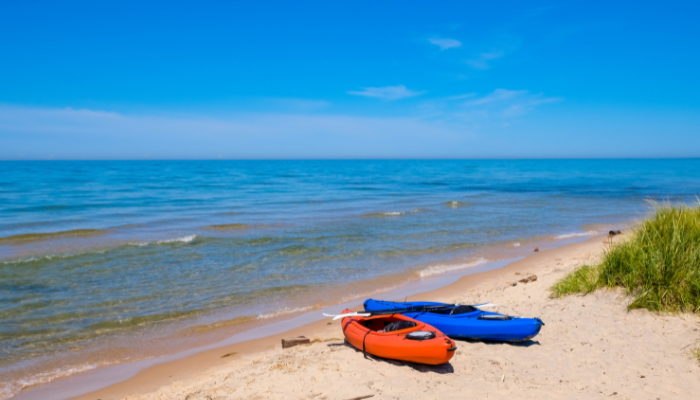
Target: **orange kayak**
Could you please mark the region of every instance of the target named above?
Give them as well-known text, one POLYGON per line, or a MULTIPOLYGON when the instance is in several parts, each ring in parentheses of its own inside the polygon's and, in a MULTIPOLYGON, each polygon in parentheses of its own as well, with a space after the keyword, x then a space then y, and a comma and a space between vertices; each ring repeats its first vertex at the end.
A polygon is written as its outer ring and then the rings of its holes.
MULTIPOLYGON (((370 354, 380 357, 424 364, 436 365, 448 362, 453 356, 456 349, 455 342, 432 326, 400 314, 391 314, 366 317, 347 317, 342 319, 342 328, 347 341, 358 349, 370 354)), ((346 310, 342 313, 349 313, 353 310, 346 310)))

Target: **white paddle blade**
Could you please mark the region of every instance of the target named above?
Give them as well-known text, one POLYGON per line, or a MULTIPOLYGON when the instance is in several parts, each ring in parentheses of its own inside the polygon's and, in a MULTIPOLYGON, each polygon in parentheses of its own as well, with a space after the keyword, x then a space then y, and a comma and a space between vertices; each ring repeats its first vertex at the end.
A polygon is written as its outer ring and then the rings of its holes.
POLYGON ((323 314, 324 316, 329 317, 333 317, 333 320, 341 319, 346 317, 359 316, 369 317, 372 314, 366 313, 351 312, 351 313, 342 314, 338 315, 323 314))
POLYGON ((485 303, 472 305, 470 306, 478 308, 495 307, 501 307, 503 306, 494 303, 489 302, 485 303))

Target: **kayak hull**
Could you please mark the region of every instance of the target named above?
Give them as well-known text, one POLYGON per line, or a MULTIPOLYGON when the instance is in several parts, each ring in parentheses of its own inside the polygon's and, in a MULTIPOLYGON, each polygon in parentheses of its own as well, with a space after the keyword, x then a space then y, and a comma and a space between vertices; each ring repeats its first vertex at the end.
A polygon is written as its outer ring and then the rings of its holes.
MULTIPOLYGON (((472 339, 488 341, 501 341, 514 342, 532 339, 539 333, 544 323, 538 318, 526 318, 508 317, 501 314, 474 309, 474 311, 450 316, 449 310, 438 312, 408 312, 403 315, 433 326, 451 338, 460 339, 472 339)), ((369 299, 364 303, 365 311, 371 311, 401 309, 409 307, 432 306, 448 306, 448 304, 432 302, 395 302, 369 299)))
MULTIPOLYGON (((342 327, 345 337, 350 344, 359 350, 379 357, 423 364, 436 365, 448 362, 453 356, 456 349, 455 343, 441 332, 429 325, 399 314, 368 317, 347 317, 342 319, 342 327), (400 320, 407 321, 412 321, 416 323, 416 327, 389 332, 379 332, 386 324, 400 320), (411 340, 406 337, 410 332, 424 331, 435 332, 435 337, 427 340, 411 340)), ((346 310, 342 313, 351 312, 351 310, 346 310)))

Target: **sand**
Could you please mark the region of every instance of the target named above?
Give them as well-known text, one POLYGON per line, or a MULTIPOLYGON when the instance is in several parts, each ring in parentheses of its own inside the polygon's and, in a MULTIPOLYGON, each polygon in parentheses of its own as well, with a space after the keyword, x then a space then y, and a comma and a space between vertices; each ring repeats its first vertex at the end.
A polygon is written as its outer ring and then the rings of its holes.
POLYGON ((560 299, 550 299, 549 287, 582 263, 593 263, 603 252, 605 238, 598 236, 589 240, 538 253, 498 270, 466 277, 451 285, 433 292, 412 296, 410 300, 431 300, 469 304, 492 301, 505 306, 501 312, 519 316, 541 317, 546 324, 539 335, 529 342, 512 344, 457 341, 458 349, 450 363, 439 366, 425 366, 367 357, 344 342, 339 323, 324 321, 298 328, 286 334, 220 348, 144 370, 134 378, 78 399, 120 399, 139 400, 172 399, 202 400, 233 399, 351 399, 369 395, 373 399, 464 399, 468 398, 571 399, 609 398, 617 399, 697 399, 700 392, 700 365, 689 352, 700 345, 700 317, 689 314, 659 314, 641 310, 627 311, 629 299, 620 291, 599 291, 587 296, 571 296, 560 299), (300 335, 315 339, 310 345, 281 349, 280 337, 300 335), (539 278, 534 282, 513 286, 509 284, 532 274, 539 278))

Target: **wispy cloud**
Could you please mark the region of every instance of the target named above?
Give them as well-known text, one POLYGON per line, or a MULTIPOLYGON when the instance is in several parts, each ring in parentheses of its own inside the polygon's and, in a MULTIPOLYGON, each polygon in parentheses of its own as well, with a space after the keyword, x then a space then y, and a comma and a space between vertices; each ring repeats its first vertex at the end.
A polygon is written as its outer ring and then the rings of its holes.
POLYGON ((511 90, 499 88, 488 94, 463 103, 463 105, 466 109, 477 110, 481 113, 503 118, 511 118, 521 116, 532 111, 538 106, 544 104, 558 102, 563 99, 555 97, 547 97, 542 94, 533 94, 526 90, 511 90))
POLYGON ((365 88, 361 91, 349 91, 346 93, 353 95, 368 97, 378 98, 386 100, 397 100, 399 99, 417 96, 426 92, 422 91, 413 91, 408 89, 403 85, 397 85, 399 86, 371 87, 365 88))
POLYGON ((427 40, 432 44, 440 47, 441 50, 446 50, 452 48, 456 48, 462 46, 462 43, 459 41, 454 39, 444 38, 431 38, 427 40))
POLYGON ((500 89, 500 88, 495 90, 491 93, 487 95, 481 97, 467 102, 464 104, 471 106, 502 102, 507 101, 525 95, 529 92, 525 90, 514 90, 500 89))
POLYGON ((500 58, 504 56, 504 52, 500 51, 495 51, 491 52, 487 52, 479 54, 476 58, 465 61, 474 68, 479 69, 485 70, 490 68, 490 61, 500 58))
POLYGON ((416 117, 377 117, 299 113, 238 113, 214 116, 203 114, 141 114, 135 115, 87 110, 25 107, 0 105, 0 159, 107 159, 220 158, 359 158, 459 156, 455 149, 464 148, 455 144, 470 140, 470 129, 416 117))

